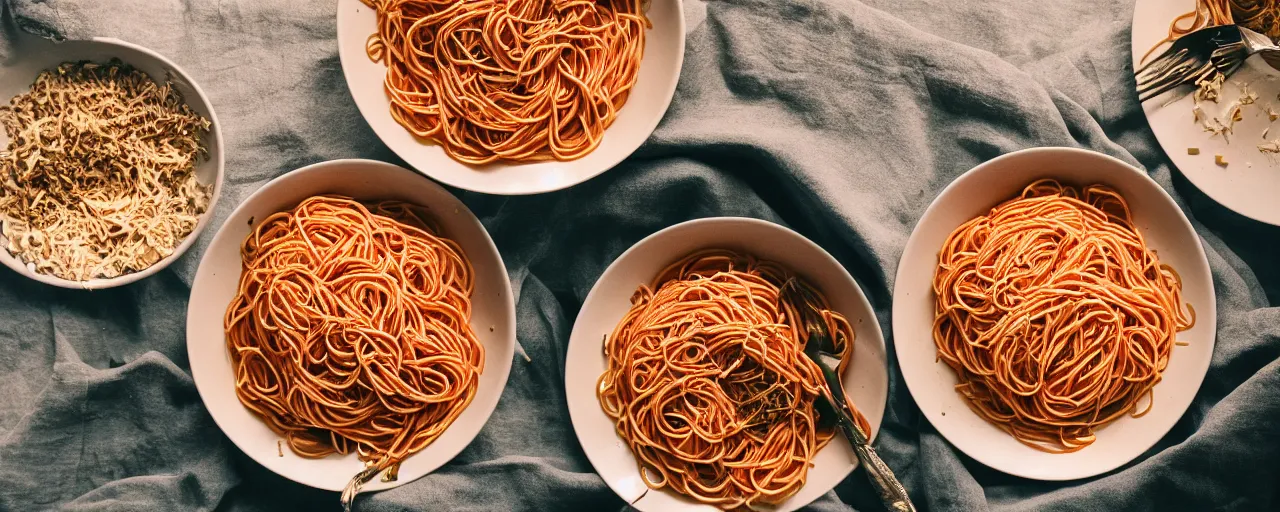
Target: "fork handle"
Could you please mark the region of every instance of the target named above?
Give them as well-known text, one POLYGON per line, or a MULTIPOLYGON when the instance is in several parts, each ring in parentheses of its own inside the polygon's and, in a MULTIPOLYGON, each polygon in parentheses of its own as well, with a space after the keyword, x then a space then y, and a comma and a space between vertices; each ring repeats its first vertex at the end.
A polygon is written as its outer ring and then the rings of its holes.
POLYGON ((864 464, 869 480, 876 489, 883 503, 890 512, 915 512, 916 510, 905 489, 888 466, 883 461, 869 444, 862 444, 855 447, 860 459, 864 464))
POLYGON ((868 479, 877 492, 884 506, 891 512, 915 512, 916 510, 907 492, 894 473, 880 457, 871 445, 868 437, 855 422, 849 411, 847 403, 842 395, 838 402, 834 400, 837 419, 837 423, 847 437, 852 443, 859 460, 863 463, 868 479))
POLYGON ((340 504, 344 512, 351 512, 351 508, 355 498, 363 486, 374 478, 382 469, 381 467, 374 465, 367 467, 355 475, 344 488, 340 496, 340 504))
POLYGON ((879 495, 883 504, 891 512, 915 512, 915 508, 906 490, 889 467, 878 455, 870 443, 869 435, 858 426, 854 418, 852 410, 844 394, 842 382, 830 367, 819 362, 819 366, 827 383, 825 396, 831 403, 835 413, 837 423, 853 446, 866 471, 869 480, 879 495))

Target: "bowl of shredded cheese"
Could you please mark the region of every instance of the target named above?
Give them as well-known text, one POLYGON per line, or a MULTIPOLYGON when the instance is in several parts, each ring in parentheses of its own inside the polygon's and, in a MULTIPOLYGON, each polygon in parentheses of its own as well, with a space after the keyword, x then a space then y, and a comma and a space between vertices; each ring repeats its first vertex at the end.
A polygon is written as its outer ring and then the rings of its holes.
POLYGON ((100 38, 59 43, 33 38, 20 41, 16 59, 0 67, 0 220, 0 263, 32 279, 67 288, 100 289, 127 284, 154 274, 182 255, 207 224, 221 188, 224 164, 221 133, 211 104, 201 89, 174 63, 148 49, 117 40, 100 38))

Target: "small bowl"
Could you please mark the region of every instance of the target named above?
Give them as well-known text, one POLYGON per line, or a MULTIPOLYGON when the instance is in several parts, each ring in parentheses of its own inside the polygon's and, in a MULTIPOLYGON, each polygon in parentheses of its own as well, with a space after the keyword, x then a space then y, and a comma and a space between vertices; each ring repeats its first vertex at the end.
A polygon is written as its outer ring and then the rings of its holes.
POLYGON ((458 243, 474 268, 471 325, 485 350, 484 365, 474 400, 437 440, 402 462, 397 482, 370 481, 363 489, 373 491, 392 488, 422 477, 449 461, 473 440, 494 410, 508 378, 515 346, 515 308, 508 277, 499 252, 479 220, 460 201, 443 188, 416 173, 391 164, 366 160, 337 160, 310 165, 272 180, 242 202, 217 232, 202 259, 193 282, 187 316, 187 345, 192 375, 201 398, 218 426, 240 449, 266 468, 301 484, 337 492, 365 465, 353 454, 307 459, 276 443, 283 439, 238 400, 223 324, 224 312, 237 293, 242 269, 241 244, 250 233, 254 222, 294 207, 306 198, 323 194, 340 194, 360 200, 397 199, 427 207, 444 236, 458 243))
MULTIPOLYGON (((845 315, 856 333, 853 360, 843 377, 846 392, 870 424, 873 439, 881 423, 888 393, 888 383, 884 340, 872 308, 853 277, 822 248, 792 230, 758 219, 719 217, 694 220, 671 226, 643 239, 619 256, 603 273, 587 297, 573 327, 567 352, 565 388, 572 425, 587 457, 608 486, 635 509, 648 512, 719 511, 717 507, 693 501, 669 490, 650 491, 641 479, 637 461, 629 446, 616 434, 614 422, 603 411, 596 395, 597 381, 607 366, 601 343, 631 307, 630 299, 638 286, 650 283, 656 275, 670 264, 700 249, 720 248, 734 250, 779 263, 817 287, 825 295, 833 309, 845 315)), ((857 467, 857 457, 847 440, 838 435, 814 457, 803 488, 772 510, 783 512, 798 509, 832 489, 857 467)))
POLYGON ((455 187, 483 193, 511 195, 535 194, 567 188, 592 178, 614 167, 639 148, 659 124, 672 100, 683 62, 685 22, 681 0, 652 0, 646 12, 654 26, 646 32, 644 53, 635 85, 627 101, 595 150, 577 160, 524 163, 496 162, 481 166, 471 166, 454 160, 432 141, 417 138, 394 120, 390 112, 390 98, 384 87, 386 65, 368 59, 365 42, 376 32, 376 12, 359 0, 339 0, 337 14, 338 50, 347 84, 359 110, 372 129, 387 146, 412 167, 434 179, 455 187))
POLYGON ((1212 355, 1215 337, 1216 313, 1213 284, 1204 250, 1191 224, 1170 196, 1144 172, 1110 156, 1075 148, 1033 148, 1006 154, 975 167, 948 185, 926 210, 911 235, 897 269, 892 314, 895 349, 903 377, 922 413, 950 443, 977 461, 1005 473, 1040 480, 1069 480, 1089 477, 1115 469, 1141 455, 1167 433, 1187 409, 1204 379, 1212 355), (938 359, 932 332, 935 314, 932 282, 942 244, 957 227, 1002 202, 1018 195, 1027 185, 1040 178, 1052 178, 1068 185, 1104 184, 1117 190, 1130 206, 1134 224, 1163 263, 1171 265, 1182 277, 1184 302, 1192 304, 1196 313, 1196 326, 1178 334, 1177 340, 1190 343, 1186 346, 1175 346, 1160 383, 1153 390, 1154 407, 1141 419, 1126 415, 1099 429, 1094 443, 1074 453, 1048 453, 1029 447, 972 412, 954 388, 959 381, 951 368, 938 359))
MULTIPOLYGON (((201 88, 176 64, 153 51, 137 45, 110 38, 97 38, 56 43, 33 36, 19 38, 14 60, 3 63, 3 70, 0 74, 0 101, 7 105, 10 99, 29 90, 39 74, 66 62, 90 61, 102 64, 116 58, 146 74, 161 85, 167 78, 191 108, 211 122, 210 129, 204 140, 209 155, 195 167, 197 180, 204 185, 213 185, 208 207, 194 228, 170 255, 139 271, 107 279, 92 279, 85 281, 76 281, 31 271, 22 260, 4 249, 0 249, 0 262, 22 275, 46 284, 73 289, 105 289, 129 284, 159 272, 184 254, 206 227, 216 206, 222 187, 224 168, 223 140, 219 122, 210 101, 201 88)), ((0 148, 6 147, 9 141, 7 135, 0 129, 0 148)))

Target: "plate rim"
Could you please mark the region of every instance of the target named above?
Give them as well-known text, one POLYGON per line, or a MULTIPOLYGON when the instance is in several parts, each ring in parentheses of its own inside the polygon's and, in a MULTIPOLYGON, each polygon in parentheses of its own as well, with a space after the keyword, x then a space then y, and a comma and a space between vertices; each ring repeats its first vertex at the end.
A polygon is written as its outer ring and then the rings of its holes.
MULTIPOLYGON (((504 348, 501 354, 486 354, 486 371, 490 360, 498 363, 492 370, 498 372, 494 400, 484 408, 483 419, 475 430, 455 445, 436 449, 447 454, 439 464, 426 470, 420 475, 409 478, 401 471, 401 478, 393 482, 371 482, 365 486, 365 493, 392 489, 430 475, 445 465, 473 443, 495 413, 508 384, 518 337, 514 295, 510 287, 510 279, 505 262, 484 225, 463 202, 446 189, 417 172, 395 164, 369 159, 352 158, 322 161, 303 166, 270 179, 238 204, 219 227, 201 260, 193 279, 188 300, 185 331, 187 356, 193 382, 203 405, 223 436, 231 441, 234 446, 260 466, 286 479, 309 487, 331 491, 339 491, 343 489, 317 485, 303 477, 279 471, 262 459, 271 459, 246 449, 237 438, 230 435, 222 423, 230 418, 220 417, 209 404, 206 389, 213 384, 199 378, 197 369, 207 366, 195 364, 197 354, 193 352, 200 336, 192 334, 192 317, 198 315, 193 305, 197 284, 209 279, 204 273, 211 272, 205 263, 207 254, 230 221, 256 198, 275 188, 287 185, 286 177, 303 175, 331 168, 380 168, 389 172, 406 173, 423 182, 423 186, 452 197, 458 202, 458 214, 466 215, 477 225, 487 248, 497 258, 498 278, 507 287, 502 299, 502 320, 511 335, 509 339, 499 341, 504 348)), ((408 460, 438 446, 433 444, 406 458, 408 460)), ((466 409, 480 405, 473 399, 466 409)), ((254 420, 262 422, 257 415, 249 411, 254 420)), ((226 306, 214 312, 220 316, 226 306)), ((237 405, 244 407, 242 402, 235 400, 237 405)), ((225 331, 221 332, 224 345, 225 331)), ((224 346, 221 354, 227 355, 224 346)))
MULTIPOLYGON (((350 23, 352 14, 346 14, 349 7, 367 7, 359 0, 337 0, 335 42, 338 46, 339 60, 347 90, 360 113, 362 119, 383 145, 389 149, 412 170, 446 185, 469 191, 494 195, 515 196, 535 195, 563 190, 591 180, 616 167, 634 154, 649 140, 669 111, 682 74, 686 48, 686 38, 687 22, 683 7, 684 0, 652 0, 672 2, 678 24, 675 30, 679 34, 674 61, 674 77, 663 92, 662 113, 644 125, 645 136, 637 138, 630 148, 613 158, 606 159, 610 163, 577 178, 513 190, 500 187, 482 186, 466 180, 459 180, 420 168, 411 161, 411 149, 397 147, 387 142, 384 132, 389 128, 380 128, 370 122, 372 105, 364 105, 358 98, 350 76, 354 71, 341 42, 345 27, 350 23)), ((432 151, 444 152, 435 143, 424 143, 422 147, 432 151)), ((449 160, 449 165, 472 166, 458 162, 446 154, 442 156, 449 160)), ((545 164, 550 162, 528 162, 505 165, 514 166, 545 164)), ((389 101, 377 101, 379 107, 391 108, 389 101)), ((486 172, 472 168, 470 172, 479 173, 486 172)), ((397 123, 393 129, 405 130, 397 123)), ((649 45, 646 37, 646 50, 649 45)))
MULTIPOLYGON (((1162 440, 1190 410, 1194 397, 1203 386, 1216 344, 1217 297, 1203 241, 1189 219, 1169 193, 1144 171, 1113 156, 1083 148, 1059 146, 1042 146, 1015 150, 977 164, 954 179, 936 195, 914 226, 905 246, 896 271, 891 312, 892 331, 896 334, 910 331, 898 323, 906 322, 899 310, 905 308, 905 290, 899 289, 910 269, 904 264, 909 254, 922 250, 934 255, 935 267, 937 248, 918 248, 917 237, 925 220, 938 209, 942 198, 950 195, 964 181, 972 180, 977 173, 1008 160, 1021 158, 1038 153, 1067 152, 1086 157, 1098 158, 1116 164, 1159 192, 1155 197, 1177 211, 1179 227, 1194 235, 1189 250, 1194 252, 1192 257, 1202 262, 1208 274, 1204 282, 1207 287, 1207 295, 1213 299, 1205 306, 1196 308, 1196 323, 1211 321, 1206 341, 1208 354, 1196 367, 1194 374, 1198 381, 1192 398, 1169 425, 1158 435, 1152 435, 1149 442, 1136 443, 1145 445, 1131 457, 1109 465, 1101 465, 1081 471, 1063 471, 1053 475, 1036 474, 1016 467, 1011 468, 999 459, 990 456, 987 451, 967 449, 955 443, 947 433, 952 427, 940 428, 935 414, 925 411, 916 397, 925 390, 919 387, 928 379, 921 375, 926 369, 904 360, 904 354, 895 338, 894 351, 903 380, 922 416, 951 447, 987 467, 1014 476, 1042 481, 1072 481, 1092 477, 1112 471, 1134 461, 1162 440), (917 375, 914 380, 908 375, 917 375)), ((963 421, 986 421, 975 416, 963 421)), ((940 422, 946 425, 959 421, 953 419, 940 422)), ((936 359, 932 365, 946 365, 936 359)), ((944 390, 951 394, 955 390, 944 390)))
MULTIPOLYGON (((887 343, 875 309, 858 280, 852 276, 844 265, 821 246, 807 237, 784 225, 759 218, 736 216, 714 216, 686 220, 660 229, 640 239, 614 258, 596 280, 586 297, 570 332, 570 338, 567 346, 564 384, 566 393, 566 404, 575 436, 593 470, 617 497, 627 499, 613 481, 605 479, 599 474, 600 455, 590 450, 583 441, 584 434, 580 424, 586 420, 583 415, 589 413, 581 407, 573 407, 574 401, 568 398, 572 384, 570 377, 574 372, 569 372, 571 348, 580 336, 575 336, 581 325, 578 319, 589 313, 587 306, 601 293, 601 284, 605 275, 621 261, 640 252, 649 242, 698 224, 733 222, 758 225, 764 228, 778 230, 809 246, 853 285, 854 293, 851 300, 870 311, 870 316, 864 319, 873 336, 871 343, 880 350, 876 363, 884 370, 884 397, 871 406, 878 410, 879 419, 871 425, 870 442, 874 443, 885 423, 893 380, 889 361, 887 343)), ((839 469, 842 474, 833 483, 831 487, 812 497, 808 502, 788 504, 788 510, 798 510, 808 505, 843 482, 862 464, 855 457, 839 469)), ((712 511, 717 509, 713 506, 694 501, 668 489, 659 491, 687 503, 687 508, 712 511)), ((852 448, 848 448, 848 442, 838 435, 834 440, 817 453, 843 445, 853 454, 852 448)), ((642 512, 655 510, 642 505, 639 499, 629 505, 642 512)), ((606 433, 600 433, 622 442, 615 430, 611 429, 606 433)), ((846 378, 854 370, 851 364, 842 379, 846 378)), ((811 483, 806 481, 797 494, 811 483)), ((870 411, 866 406, 859 404, 859 409, 870 411)), ((598 400, 591 402, 598 409, 598 400)), ((632 452, 630 462, 636 462, 632 452)), ((713 248, 708 246, 696 250, 713 248)))

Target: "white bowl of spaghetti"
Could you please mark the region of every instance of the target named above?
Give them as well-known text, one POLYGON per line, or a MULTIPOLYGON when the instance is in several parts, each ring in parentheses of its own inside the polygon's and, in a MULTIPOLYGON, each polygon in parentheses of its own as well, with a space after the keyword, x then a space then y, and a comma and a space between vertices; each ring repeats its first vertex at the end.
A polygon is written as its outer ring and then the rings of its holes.
POLYGON ((685 27, 681 0, 618 0, 579 2, 514 1, 510 2, 435 2, 427 0, 339 0, 337 16, 339 54, 349 89, 363 117, 383 142, 412 167, 445 184, 479 192, 512 195, 542 193, 569 187, 605 172, 633 153, 657 127, 672 99, 683 61, 685 27))
POLYGON ((364 484, 364 490, 383 490, 422 477, 448 461, 473 440, 495 408, 508 377, 515 340, 514 304, 502 258, 478 219, 448 191, 411 171, 386 163, 363 160, 335 160, 302 168, 270 181, 238 206, 213 239, 195 276, 188 312, 187 342, 194 381, 214 421, 239 448, 263 466, 296 482, 338 492, 369 463, 384 476, 364 484))
POLYGON ((857 459, 848 443, 814 412, 813 390, 821 381, 801 352, 803 343, 778 289, 793 277, 814 288, 825 301, 834 338, 848 341, 842 375, 845 391, 875 436, 883 415, 888 386, 883 337, 871 306, 850 274, 819 246, 787 228, 762 220, 743 218, 707 218, 675 225, 645 238, 620 255, 601 276, 588 295, 574 325, 567 354, 565 384, 569 410, 576 435, 596 471, 620 497, 641 511, 709 511, 749 504, 784 511, 800 508, 833 488, 856 467, 857 459), (660 432, 684 421, 651 421, 677 417, 696 418, 703 455, 654 462, 679 442, 660 432), (715 395, 720 406, 685 410, 671 402, 649 400, 653 395, 635 387, 666 386, 680 401, 715 395), (738 491, 710 491, 679 475, 681 471, 709 471, 724 470, 714 485, 738 491), (792 449, 795 456, 757 464, 739 464, 778 449, 792 449), (672 365, 672 373, 691 371, 672 382, 652 365, 656 360, 672 365), (776 386, 758 396, 746 385, 767 380, 776 386), (631 408, 653 412, 640 421, 622 420, 631 408), (776 474, 749 485, 751 470, 776 474), (733 312, 729 321, 713 321, 717 308, 733 312), (717 375, 706 374, 704 365, 718 365, 717 375), (717 446, 739 451, 720 453, 717 446), (661 345, 672 350, 660 357, 661 345), (771 431, 778 437, 760 436, 771 431))
POLYGON ((1200 239, 1174 200, 1144 172, 1115 158, 1076 148, 1034 148, 1007 154, 978 166, 956 179, 935 199, 915 227, 899 265, 894 291, 893 322, 897 357, 909 390, 927 419, 954 446, 983 464, 1013 475, 1044 480, 1069 480, 1093 476, 1122 466, 1152 447, 1186 411, 1205 376, 1213 350, 1216 320, 1213 284, 1200 239))
POLYGON ((17 35, 12 59, 0 66, 0 169, 7 178, 0 200, 0 263, 31 279, 63 288, 100 289, 125 285, 155 274, 182 256, 204 230, 220 194, 224 165, 222 130, 208 97, 177 64, 146 48, 109 38, 54 42, 27 34, 17 35))

